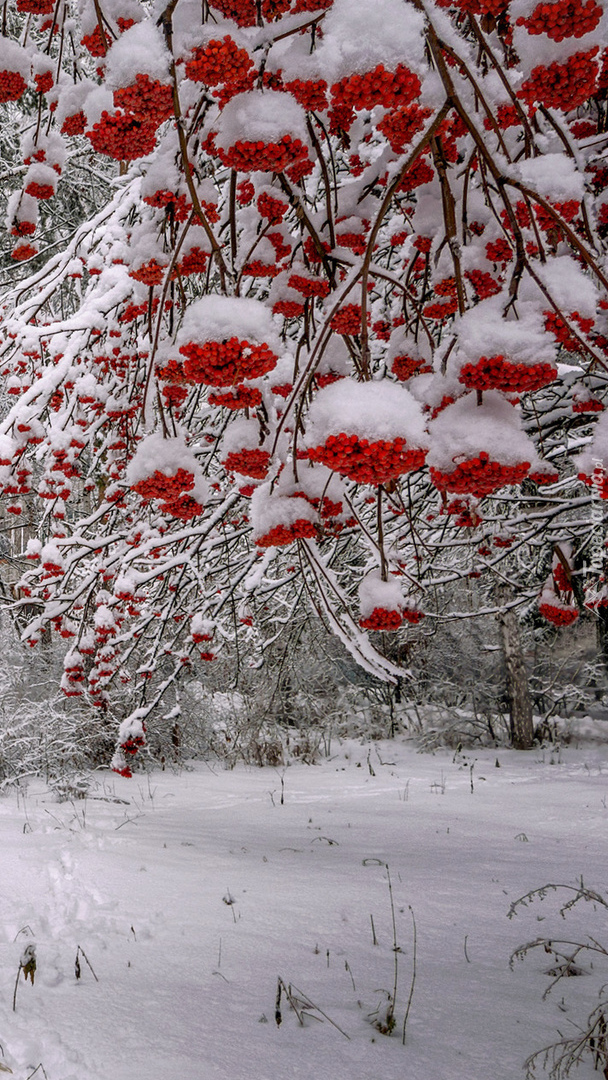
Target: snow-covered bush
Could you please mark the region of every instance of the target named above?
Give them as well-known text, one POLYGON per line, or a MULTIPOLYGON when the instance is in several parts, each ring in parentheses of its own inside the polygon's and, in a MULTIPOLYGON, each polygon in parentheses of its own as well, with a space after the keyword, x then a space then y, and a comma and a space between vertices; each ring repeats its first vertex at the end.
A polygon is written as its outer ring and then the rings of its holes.
POLYGON ((608 352, 607 171, 604 165, 607 22, 603 6, 497 0, 213 0, 139 6, 130 0, 66 0, 53 10, 44 0, 20 0, 4 19, 0 55, 0 145, 6 152, 6 236, 2 255, 0 367, 4 381, 0 441, 0 512, 13 546, 5 596, 32 647, 48 632, 66 649, 61 691, 120 728, 114 766, 125 774, 186 680, 230 657, 240 680, 245 664, 260 665, 304 609, 315 612, 368 674, 393 684, 406 677, 407 653, 442 623, 511 611, 561 626, 600 618, 604 597, 604 508, 608 492, 604 418, 608 352))

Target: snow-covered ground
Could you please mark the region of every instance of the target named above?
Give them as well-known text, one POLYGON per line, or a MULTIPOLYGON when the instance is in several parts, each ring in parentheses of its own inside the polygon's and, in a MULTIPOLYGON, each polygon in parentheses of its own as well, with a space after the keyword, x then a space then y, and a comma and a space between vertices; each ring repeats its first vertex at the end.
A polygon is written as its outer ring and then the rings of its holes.
MULTIPOLYGON (((422 756, 405 740, 342 744, 321 765, 258 770, 197 763, 192 770, 136 775, 131 781, 97 772, 88 799, 60 802, 38 781, 0 799, 0 1061, 23 1080, 41 1063, 49 1080, 324 1080, 511 1080, 519 1076, 525 1056, 586 1020, 608 968, 560 982, 544 1002, 549 957, 541 950, 509 970, 512 949, 543 934, 575 939, 587 933, 608 944, 607 911, 582 903, 562 921, 556 896, 535 902, 509 921, 508 908, 519 895, 548 882, 575 884, 582 874, 586 885, 608 895, 608 747, 597 743, 524 754, 504 750, 422 756), (319 1009, 302 1026, 283 995, 281 1026, 274 1024, 278 976, 319 1009), (389 1038, 372 1025, 393 986, 395 955, 398 961, 396 1029, 389 1038), (34 986, 20 978, 13 1012, 14 982, 25 945, 36 945, 37 967, 34 986), (413 968, 413 914, 417 930, 417 972, 404 1046, 401 1035, 413 968), (390 869, 399 951, 395 954, 386 863, 390 869), (97 983, 80 952, 81 979, 74 977, 74 960, 79 946, 95 971, 97 983)), ((578 1074, 581 1080, 597 1075, 588 1063, 578 1074)))

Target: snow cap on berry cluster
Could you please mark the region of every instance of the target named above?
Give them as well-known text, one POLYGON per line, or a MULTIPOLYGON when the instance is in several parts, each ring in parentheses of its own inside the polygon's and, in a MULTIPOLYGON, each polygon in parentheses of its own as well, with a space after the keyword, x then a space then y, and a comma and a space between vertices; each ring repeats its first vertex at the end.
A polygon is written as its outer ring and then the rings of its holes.
POLYGON ((144 438, 138 447, 126 470, 126 483, 132 487, 136 484, 153 476, 156 471, 168 477, 175 476, 180 469, 197 477, 201 475, 197 459, 182 437, 166 438, 160 433, 155 433, 144 438))
POLYGON ((222 342, 231 337, 257 345, 265 344, 273 351, 279 355, 284 351, 277 333, 272 317, 266 305, 256 300, 237 297, 225 297, 214 295, 208 295, 189 305, 178 338, 178 345, 193 341, 200 345, 214 341, 222 342))
POLYGON ((4 35, 0 49, 0 71, 8 71, 20 75, 25 82, 29 80, 31 72, 31 64, 30 55, 27 50, 15 41, 4 35))
POLYGON ((119 727, 118 736, 118 741, 121 746, 136 741, 134 740, 143 741, 145 737, 145 728, 143 722, 143 717, 146 713, 145 709, 138 709, 122 721, 119 727))
MULTIPOLYGON (((591 277, 586 273, 575 259, 568 255, 560 255, 555 257, 547 257, 545 262, 535 264, 535 272, 559 308, 565 313, 576 311, 582 318, 595 318, 598 296, 598 290, 591 277)), ((534 281, 525 274, 521 284, 520 295, 522 301, 529 300, 534 301, 545 311, 550 305, 545 295, 534 281)))
POLYGON ((409 446, 424 449, 428 444, 421 407, 406 389, 388 380, 361 383, 351 379, 343 379, 319 391, 311 404, 306 423, 305 445, 310 448, 324 443, 328 436, 343 433, 371 441, 403 438, 409 446))
POLYGON ((401 612, 405 605, 405 601, 400 582, 395 577, 389 577, 388 581, 383 581, 379 570, 373 570, 362 579, 358 589, 360 614, 363 619, 369 618, 375 609, 379 608, 388 611, 401 612))
POLYGON ((238 142, 276 144, 287 136, 308 146, 308 135, 304 110, 288 92, 269 90, 252 90, 235 96, 227 104, 219 117, 213 124, 215 145, 226 152, 238 142))
POLYGON ((343 479, 329 468, 319 463, 312 464, 303 464, 299 466, 297 480, 291 470, 285 469, 281 474, 274 490, 280 495, 291 496, 298 492, 310 500, 319 500, 324 499, 332 503, 341 503, 345 495, 345 487, 343 479))
POLYGON ((551 4, 544 0, 513 0, 509 7, 509 14, 513 27, 513 45, 519 57, 522 69, 526 75, 539 64, 548 65, 556 61, 563 63, 576 52, 584 52, 600 45, 606 45, 608 27, 605 8, 601 0, 594 10, 594 17, 589 21, 591 5, 567 3, 562 0, 552 0, 551 4), (555 26, 556 19, 563 26, 562 33, 558 32, 555 26), (535 24, 535 31, 531 32, 531 24, 535 24))
POLYGON ((254 540, 259 540, 273 531, 282 527, 287 530, 298 522, 306 521, 315 524, 318 520, 318 516, 314 508, 305 498, 283 496, 271 491, 271 484, 265 483, 256 488, 252 496, 250 506, 250 518, 254 540))
POLYGON ((230 454, 237 453, 243 450, 252 450, 260 448, 260 426, 256 420, 242 417, 236 419, 229 424, 220 446, 220 457, 223 461, 230 454))
MULTIPOLYGON (((195 4, 194 18, 187 21, 182 18, 176 23, 174 35, 174 51, 179 55, 188 59, 188 55, 198 48, 207 46, 210 41, 222 41, 228 36, 239 49, 249 50, 250 39, 233 21, 223 20, 219 18, 203 25, 196 25, 196 19, 200 19, 200 9, 195 4)), ((180 13, 183 17, 186 9, 180 13)))
POLYGON ((331 373, 341 376, 347 376, 352 374, 353 368, 352 360, 343 339, 340 335, 333 335, 330 339, 324 351, 320 362, 316 370, 316 374, 322 377, 331 373))
POLYGON ((421 370, 428 371, 432 369, 432 350, 427 340, 423 338, 416 343, 401 327, 397 327, 391 333, 384 359, 387 368, 393 371, 397 378, 402 379, 407 378, 407 372, 412 375, 418 374, 421 370), (401 360, 401 364, 395 365, 395 361, 401 360), (409 363, 405 363, 406 358, 409 363))
POLYGON ((519 410, 511 405, 499 391, 489 391, 483 394, 483 403, 478 406, 476 393, 467 394, 446 408, 428 425, 431 447, 427 457, 427 465, 449 474, 462 462, 472 459, 484 451, 493 460, 504 466, 512 466, 527 462, 534 467, 538 459, 534 445, 522 429, 519 410))
POLYGON ((518 319, 507 319, 503 317, 504 297, 496 296, 482 301, 455 320, 453 329, 458 339, 458 350, 450 366, 459 369, 466 363, 479 360, 481 356, 489 357, 502 356, 511 363, 530 365, 541 364, 555 365, 557 352, 554 337, 545 330, 543 317, 532 304, 518 304, 518 319))
POLYGON ((35 225, 37 221, 38 209, 38 202, 33 196, 27 195, 21 190, 17 190, 10 195, 7 201, 6 226, 9 231, 19 223, 28 222, 35 225))
POLYGON ((146 75, 151 79, 164 83, 169 82, 170 64, 170 56, 162 32, 150 21, 146 20, 127 29, 112 45, 107 56, 106 85, 111 89, 126 87, 134 83, 137 74, 146 75))
POLYGON ((336 0, 323 21, 323 39, 316 53, 319 66, 329 82, 335 82, 350 75, 367 73, 382 64, 386 70, 394 70, 399 64, 419 73, 425 70, 424 55, 424 15, 404 0, 374 0, 373 6, 357 0, 336 0))
POLYGON ((542 196, 554 201, 581 200, 584 193, 584 175, 577 167, 575 160, 562 153, 546 153, 534 158, 528 158, 511 167, 513 175, 542 196))
POLYGON ((87 95, 82 107, 86 117, 87 126, 91 128, 101 120, 103 113, 113 114, 114 109, 113 96, 111 91, 104 86, 98 86, 87 95))
POLYGON ((96 83, 87 78, 75 83, 69 82, 62 82, 53 91, 57 96, 57 106, 55 112, 55 119, 59 130, 61 130, 65 122, 69 118, 85 112, 85 103, 90 94, 98 88, 96 83))
MULTIPOLYGON (((114 24, 118 27, 116 20, 120 18, 122 22, 139 22, 145 17, 145 13, 139 0, 104 0, 103 11, 104 19, 114 30, 114 24)), ((93 0, 78 0, 78 11, 80 16, 81 28, 85 35, 91 35, 98 27, 98 18, 96 8, 93 0)))

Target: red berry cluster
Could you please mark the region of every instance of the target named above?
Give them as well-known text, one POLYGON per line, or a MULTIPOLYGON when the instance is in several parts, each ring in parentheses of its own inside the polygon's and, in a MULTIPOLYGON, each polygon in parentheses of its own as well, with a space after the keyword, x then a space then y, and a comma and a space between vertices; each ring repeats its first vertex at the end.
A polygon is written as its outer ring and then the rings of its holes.
POLYGON ((174 384, 179 384, 185 381, 183 365, 180 361, 172 359, 165 364, 157 368, 157 374, 163 381, 174 384))
POLYGON ((261 259, 254 259, 244 265, 243 270, 243 274, 253 277, 264 278, 275 278, 281 271, 281 267, 275 262, 266 262, 261 259))
POLYGON ((257 208, 260 216, 268 220, 270 224, 278 224, 283 220, 288 208, 286 203, 279 198, 275 198, 266 191, 262 191, 257 200, 257 208))
POLYGON ((431 110, 414 103, 408 106, 398 108, 388 113, 378 124, 378 129, 386 137, 392 148, 396 153, 403 153, 404 149, 412 140, 416 133, 420 131, 431 114, 431 110))
POLYGON ((355 112, 351 107, 343 105, 335 104, 330 110, 328 114, 330 134, 338 136, 347 141, 348 138, 347 133, 354 122, 355 118, 355 112))
MULTIPOLYGON (((308 237, 304 240, 303 247, 304 254, 310 264, 317 265, 323 261, 320 253, 312 237, 308 237)), ((329 244, 325 240, 320 241, 321 248, 325 254, 329 254, 331 249, 329 244)))
POLYGON ((19 262, 27 260, 38 254, 38 248, 27 242, 16 245, 11 254, 11 258, 19 262))
POLYGON ((255 407, 261 404, 262 398, 261 391, 256 387, 250 387, 242 385, 237 385, 230 391, 223 393, 215 391, 209 393, 208 399, 210 404, 227 408, 231 410, 237 410, 255 407))
POLYGON ((530 462, 523 462, 516 465, 507 466, 492 460, 486 452, 480 452, 477 456, 460 463, 450 472, 444 472, 434 467, 430 468, 431 481, 439 490, 460 493, 469 493, 479 498, 489 495, 504 486, 520 483, 528 475, 530 462))
POLYGON ((200 345, 195 342, 190 342, 180 347, 180 353, 186 357, 184 364, 184 375, 190 382, 203 383, 216 387, 230 386, 248 379, 258 378, 274 368, 278 358, 266 344, 254 345, 244 340, 233 337, 222 342, 210 341, 200 345))
MULTIPOLYGON (((581 140, 593 136, 597 134, 597 123, 589 119, 576 120, 569 125, 571 133, 577 140, 581 140)), ((602 73, 598 80, 598 87, 601 87, 602 73)))
POLYGON ((120 88, 114 91, 113 98, 115 108, 122 109, 140 121, 157 127, 173 115, 173 99, 171 86, 149 78, 146 74, 136 73, 135 82, 128 86, 120 88))
MULTIPOLYGON (((325 298, 330 292, 329 284, 325 279, 294 273, 288 278, 288 285, 293 288, 307 298, 318 297, 325 298)), ((359 321, 360 319, 360 307, 359 310, 359 321)))
POLYGON ((471 528, 475 528, 484 521, 479 514, 477 508, 473 505, 472 507, 467 501, 460 499, 452 499, 445 507, 447 514, 455 518, 453 524, 458 527, 471 528))
POLYGON ((420 78, 405 65, 399 64, 394 71, 387 71, 382 63, 372 70, 362 75, 356 74, 346 77, 331 87, 332 107, 339 106, 357 110, 374 108, 379 105, 388 108, 402 106, 418 98, 421 90, 420 78))
POLYGON ((331 328, 337 333, 343 335, 357 335, 361 329, 361 307, 357 304, 346 304, 331 318, 330 323, 331 328))
POLYGON ((608 474, 602 468, 596 468, 592 474, 587 474, 579 471, 577 478, 590 487, 593 487, 595 492, 604 500, 608 499, 608 474))
MULTIPOLYGON (((554 311, 544 311, 545 327, 568 352, 581 352, 582 346, 578 339, 572 334, 563 318, 554 311)), ((583 318, 577 310, 567 316, 579 326, 583 334, 589 334, 594 324, 594 318, 583 318)))
POLYGON ((534 35, 545 34, 554 41, 560 42, 569 37, 579 38, 594 30, 602 17, 602 8, 593 0, 558 0, 552 3, 540 3, 529 18, 521 17, 516 20, 516 24, 525 26, 528 33, 534 35))
POLYGON ((162 396, 167 406, 178 408, 183 404, 188 395, 188 391, 187 387, 172 384, 162 387, 162 396))
POLYGON ((594 413, 604 411, 604 404, 597 398, 590 397, 585 399, 575 400, 573 403, 572 409, 573 413, 594 413))
POLYGON ((378 340, 389 341, 392 329, 392 323, 386 319, 377 319, 372 325, 372 329, 374 334, 378 340))
POLYGON ((247 83, 248 77, 253 77, 255 67, 247 50, 239 47, 229 35, 225 35, 222 40, 212 40, 201 46, 196 47, 186 65, 186 76, 196 82, 203 82, 210 86, 215 86, 221 83, 238 83, 239 85, 247 83))
POLYGON ((87 49, 91 56, 98 58, 102 58, 106 56, 107 49, 104 43, 100 27, 97 25, 91 34, 85 35, 81 38, 80 44, 87 49))
MULTIPOLYGON (((156 208, 161 208, 177 222, 182 222, 186 221, 191 211, 191 206, 188 202, 184 194, 177 195, 172 191, 165 189, 160 189, 149 195, 144 195, 143 200, 146 204, 156 208)), ((209 209, 207 204, 202 203, 205 210, 210 221, 216 221, 218 217, 216 210, 214 217, 209 209)))
MULTIPOLYGON (((553 203, 554 208, 559 215, 568 223, 572 222, 578 215, 580 211, 580 202, 577 200, 568 200, 564 202, 557 202, 553 203)), ((560 227, 552 215, 541 206, 536 206, 536 218, 541 228, 545 231, 553 230, 560 227)))
POLYGON ((419 624, 425 616, 424 612, 412 607, 405 607, 402 611, 403 619, 413 625, 419 624))
POLYGON ((174 475, 168 475, 156 469, 152 475, 135 483, 131 488, 147 501, 154 499, 169 500, 180 495, 183 491, 189 491, 194 485, 194 476, 191 472, 179 467, 174 475))
POLYGON ((404 438, 370 441, 355 435, 341 434, 328 436, 324 444, 310 449, 308 455, 311 460, 319 462, 359 483, 382 484, 404 473, 417 470, 424 465, 426 451, 415 448, 408 448, 404 438))
POLYGON ((568 626, 575 622, 579 616, 579 610, 575 607, 558 606, 547 602, 541 602, 539 605, 539 612, 546 620, 557 626, 568 626))
POLYGON ((465 271, 465 277, 472 285, 479 300, 487 298, 497 294, 501 291, 501 285, 489 272, 476 269, 465 271))
POLYGON ((160 511, 165 514, 169 515, 183 521, 188 521, 200 515, 203 511, 204 507, 199 503, 189 494, 182 494, 176 498, 165 501, 160 504, 160 511))
POLYGON ((268 241, 274 246, 276 259, 279 261, 284 259, 291 254, 292 250, 291 244, 286 240, 282 233, 277 231, 278 232, 269 232, 267 235, 268 241))
POLYGON ((42 567, 48 576, 54 576, 63 574, 64 568, 63 566, 49 559, 42 563, 42 567))
POLYGON ((55 5, 55 0, 17 0, 16 7, 19 12, 37 15, 48 15, 53 12, 55 5))
POLYGON ((423 311, 426 318, 436 320, 442 320, 456 313, 458 306, 457 298, 453 297, 444 302, 435 302, 425 305, 423 311))
POLYGON ((95 151, 120 161, 130 161, 149 154, 153 151, 156 143, 156 130, 154 124, 144 123, 129 114, 121 112, 110 113, 103 111, 100 119, 86 134, 95 151))
POLYGON ((17 100, 21 97, 27 88, 27 85, 22 76, 18 72, 7 70, 0 70, 0 103, 17 100))
POLYGON ((513 255, 513 249, 507 240, 503 237, 499 237, 494 241, 487 242, 485 249, 487 258, 494 263, 499 264, 504 264, 510 261, 513 255))
POLYGON ((53 73, 50 70, 39 74, 35 74, 34 79, 37 91, 42 94, 46 94, 53 87, 54 83, 53 73))
POLYGON ((242 207, 250 205, 255 195, 255 188, 249 178, 245 178, 237 185, 236 192, 236 197, 238 204, 242 207))
MULTIPOLYGON (((355 255, 363 255, 367 246, 367 239, 364 232, 343 231, 336 228, 336 242, 338 246, 350 248, 355 255)), ((368 227, 370 222, 366 222, 363 227, 368 227)))
POLYGON ((273 305, 272 310, 274 314, 282 315, 286 318, 293 318, 300 317, 304 312, 304 305, 292 300, 277 300, 273 305))
MULTIPOLYGON (((520 124, 520 118, 514 105, 502 103, 498 105, 496 109, 496 121, 499 127, 503 130, 520 124)), ((492 124, 487 116, 484 120, 484 126, 486 130, 492 130, 492 124)))
MULTIPOLYGON (((116 774, 128 779, 132 778, 133 774, 131 769, 128 764, 123 765, 125 766, 112 765, 112 772, 116 773, 116 774)), ((103 704, 101 702, 93 701, 92 704, 101 706, 103 704)))
POLYGON ((165 268, 161 265, 153 258, 136 269, 129 270, 129 276, 135 280, 151 287, 158 285, 162 282, 164 276, 165 268))
POLYGON ((595 91, 598 73, 597 53, 599 48, 595 47, 590 50, 573 54, 563 63, 555 61, 548 66, 540 65, 533 69, 530 76, 521 86, 518 95, 530 105, 540 101, 544 106, 570 111, 586 103, 595 91))
POLYGON ((210 151, 221 160, 224 165, 243 172, 259 171, 282 172, 290 165, 301 158, 307 158, 307 149, 301 140, 286 133, 278 142, 265 143, 261 140, 254 141, 238 140, 226 150, 215 146, 214 139, 207 139, 206 144, 210 151))
POLYGON ((131 736, 122 743, 120 745, 121 750, 125 753, 131 755, 135 755, 141 747, 142 748, 145 744, 145 737, 141 734, 136 736, 131 736))
POLYGON ((314 80, 308 80, 294 79, 284 84, 285 87, 306 111, 315 112, 324 112, 327 108, 327 83, 324 79, 314 80))
POLYGON ((244 449, 228 453, 222 463, 227 470, 256 479, 264 479, 268 471, 270 460, 270 455, 268 451, 257 448, 255 449, 244 449))
MULTIPOLYGON (((209 6, 213 9, 218 11, 227 19, 231 19, 244 28, 256 26, 258 17, 258 3, 254 0, 209 0, 209 6)), ((260 7, 260 13, 265 20, 272 21, 289 10, 292 0, 261 0, 260 7)), ((314 8, 322 8, 327 5, 325 2, 315 3, 314 8)), ((302 10, 308 10, 305 6, 302 10)))
POLYGON ((207 252, 198 247, 193 247, 178 261, 177 268, 181 276, 189 276, 196 273, 205 273, 209 257, 207 252))
POLYGON ((376 607, 368 617, 359 620, 359 625, 364 629, 375 631, 388 631, 390 632, 398 630, 402 624, 403 618, 401 611, 388 609, 381 607, 376 607))
POLYGON ((391 370, 394 376, 401 381, 405 381, 416 375, 433 371, 431 367, 422 357, 412 357, 405 355, 395 356, 391 366, 391 370))
POLYGON ((345 377, 343 374, 330 370, 331 371, 315 374, 316 381, 319 388, 323 388, 345 377))
POLYGON ((74 136, 84 134, 86 127, 86 117, 82 110, 65 118, 61 128, 61 134, 68 136, 74 136))
POLYGON ((289 396, 293 390, 293 383, 284 383, 284 384, 271 385, 271 392, 285 399, 289 397, 289 396))
POLYGON ((298 539, 310 538, 315 539, 318 534, 318 529, 314 522, 307 519, 297 519, 294 523, 287 525, 280 524, 272 528, 265 534, 255 540, 256 545, 260 547, 272 547, 285 545, 289 544, 298 539))
POLYGON ((584 607, 589 610, 596 610, 608 607, 608 596, 605 595, 601 596, 590 596, 584 603, 584 607))
POLYGON ((419 156, 410 170, 404 176, 399 186, 398 190, 404 192, 410 192, 419 187, 431 182, 434 178, 435 174, 433 169, 427 161, 421 156, 419 156))
POLYGON ((460 371, 459 380, 469 389, 483 390, 496 389, 505 392, 532 392, 550 384, 557 377, 557 368, 549 363, 538 363, 530 365, 510 361, 502 355, 483 357, 475 363, 465 364, 460 371))
POLYGON ((42 184, 32 180, 25 188, 25 193, 41 201, 43 200, 47 200, 53 197, 55 193, 55 187, 51 184, 42 184))
POLYGON ((560 592, 572 592, 572 582, 564 566, 561 561, 558 560, 552 571, 554 581, 560 592))

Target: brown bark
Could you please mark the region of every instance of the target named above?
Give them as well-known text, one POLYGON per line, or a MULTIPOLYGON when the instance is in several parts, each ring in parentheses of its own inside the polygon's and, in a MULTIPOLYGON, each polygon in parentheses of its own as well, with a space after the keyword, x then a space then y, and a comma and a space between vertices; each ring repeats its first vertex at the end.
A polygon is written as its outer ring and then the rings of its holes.
POLYGON ((529 688, 527 672, 523 652, 519 622, 516 613, 513 609, 504 609, 499 616, 503 652, 505 663, 512 747, 516 749, 525 750, 532 748, 534 735, 532 704, 529 688))

